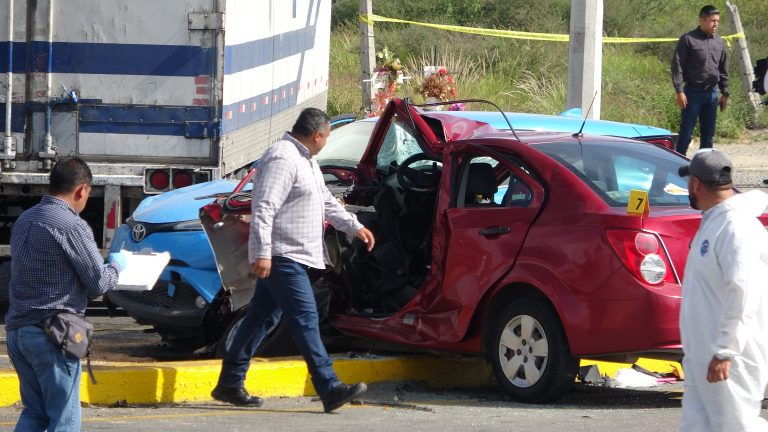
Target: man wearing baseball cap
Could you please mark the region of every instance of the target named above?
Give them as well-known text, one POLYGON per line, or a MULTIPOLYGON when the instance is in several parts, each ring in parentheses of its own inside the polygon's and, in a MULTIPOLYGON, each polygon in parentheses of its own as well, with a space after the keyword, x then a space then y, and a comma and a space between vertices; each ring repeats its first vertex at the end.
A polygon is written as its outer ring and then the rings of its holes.
POLYGON ((767 431, 768 424, 760 415, 764 389, 768 383, 768 292, 764 283, 768 278, 768 233, 757 218, 768 207, 768 195, 758 190, 740 194, 733 189, 731 161, 721 152, 709 149, 697 151, 688 164, 679 168, 679 176, 687 177, 691 207, 702 210, 701 224, 690 246, 683 279, 680 327, 684 354, 683 365, 685 376, 681 431, 767 431))

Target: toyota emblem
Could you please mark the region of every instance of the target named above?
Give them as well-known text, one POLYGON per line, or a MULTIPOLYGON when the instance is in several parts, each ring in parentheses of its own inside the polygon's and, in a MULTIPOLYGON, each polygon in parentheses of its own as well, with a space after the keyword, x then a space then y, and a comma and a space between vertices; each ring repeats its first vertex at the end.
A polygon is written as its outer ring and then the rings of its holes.
POLYGON ((139 223, 139 224, 134 225, 132 229, 132 237, 135 242, 139 242, 143 240, 145 237, 147 233, 146 228, 144 225, 139 223))

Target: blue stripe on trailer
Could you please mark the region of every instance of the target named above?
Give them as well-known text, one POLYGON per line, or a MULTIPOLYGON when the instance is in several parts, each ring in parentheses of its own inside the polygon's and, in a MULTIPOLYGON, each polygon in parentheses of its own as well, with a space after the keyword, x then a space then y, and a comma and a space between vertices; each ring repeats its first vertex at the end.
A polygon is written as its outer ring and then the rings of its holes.
MULTIPOLYGON (((24 73, 26 66, 26 44, 21 42, 13 42, 13 66, 12 73, 24 73)), ((8 70, 8 58, 7 54, 8 48, 8 41, 0 42, 0 71, 7 72, 8 70)))
POLYGON ((296 105, 299 88, 298 82, 292 82, 276 89, 223 107, 222 112, 223 121, 222 130, 223 134, 242 128, 271 116, 296 105))
POLYGON ((315 44, 315 25, 304 28, 287 32, 272 37, 225 47, 225 55, 224 74, 228 75, 266 65, 274 61, 296 55, 313 48, 315 44))
MULTIPOLYGON (((12 103, 12 107, 11 112, 12 116, 11 123, 11 131, 14 133, 25 133, 25 104, 21 103, 12 103)), ((5 120, 6 104, 2 103, 0 106, 0 130, 5 131, 5 120)))
MULTIPOLYGON (((211 121, 212 116, 210 107, 189 106, 143 106, 88 104, 77 105, 79 112, 79 132, 88 133, 101 133, 126 134, 182 136, 192 139, 202 139, 216 137, 219 126, 218 122, 211 121)), ((42 104, 35 104, 13 103, 12 108, 12 133, 23 133, 25 129, 26 115, 28 111, 40 111, 42 104)), ((5 104, 0 104, 0 131, 5 129, 5 104)))
MULTIPOLYGON (((128 44, 58 42, 53 42, 52 73, 139 75, 170 76, 193 76, 213 75, 215 70, 216 52, 214 48, 204 48, 196 46, 128 44)), ((27 58, 30 72, 47 72, 48 54, 48 43, 43 41, 36 41, 29 43, 13 42, 13 73, 27 73, 27 58)), ((7 56, 1 56, 0 61, 0 70, 7 70, 7 56)), ((8 41, 0 42, 0 52, 6 52, 8 41)))
POLYGON ((192 139, 212 138, 216 136, 219 123, 210 121, 212 116, 210 107, 187 106, 148 106, 114 105, 79 105, 79 132, 91 133, 134 134, 181 136, 192 139))

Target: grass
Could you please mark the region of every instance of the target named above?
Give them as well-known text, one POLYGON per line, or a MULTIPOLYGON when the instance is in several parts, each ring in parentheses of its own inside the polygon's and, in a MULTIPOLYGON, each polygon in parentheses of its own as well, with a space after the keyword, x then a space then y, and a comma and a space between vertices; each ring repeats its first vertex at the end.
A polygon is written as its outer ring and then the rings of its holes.
MULTIPOLYGON (((421 100, 415 91, 424 65, 435 64, 446 66, 457 79, 458 97, 489 99, 508 111, 554 114, 566 109, 568 43, 530 41, 478 36, 397 24, 382 24, 375 25, 376 46, 379 50, 385 45, 404 61, 407 76, 416 77, 402 85, 396 96, 421 100)), ((669 60, 674 49, 674 43, 643 43, 645 44, 604 45, 601 119, 654 125, 677 131, 680 113, 675 103, 669 72, 669 60)), ((409 20, 489 27, 503 27, 501 23, 510 21, 514 30, 560 33, 568 33, 568 1, 548 0, 534 8, 531 3, 521 0, 426 0, 403 9, 402 4, 391 0, 378 0, 374 3, 375 13, 409 20), (526 10, 526 20, 503 14, 516 10, 515 4, 526 10)), ((338 0, 334 8, 334 27, 331 39, 329 105, 329 114, 362 113, 359 53, 359 34, 355 17, 357 0, 338 0)), ((697 8, 685 0, 649 0, 641 3, 605 0, 604 32, 610 36, 659 37, 675 37, 695 27, 697 8)), ((727 110, 719 114, 717 136, 725 140, 738 138, 746 128, 768 125, 768 113, 754 120, 742 87, 733 48, 729 52, 731 60, 731 96, 727 110)), ((754 62, 768 55, 768 29, 763 18, 768 15, 768 3, 763 0, 741 0, 738 5, 754 62)), ((714 2, 723 12, 721 34, 732 34, 724 2, 714 2)))

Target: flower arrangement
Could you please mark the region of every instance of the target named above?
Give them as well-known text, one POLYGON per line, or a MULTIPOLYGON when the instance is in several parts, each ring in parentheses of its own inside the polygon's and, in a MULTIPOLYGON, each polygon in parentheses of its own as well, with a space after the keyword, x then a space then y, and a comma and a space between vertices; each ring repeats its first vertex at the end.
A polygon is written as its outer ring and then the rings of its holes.
POLYGON ((455 80, 448 72, 446 68, 440 67, 435 73, 429 74, 419 86, 417 90, 420 94, 426 98, 435 98, 441 101, 446 101, 451 98, 455 98, 456 94, 455 80))
POLYGON ((374 82, 374 90, 376 90, 372 102, 372 108, 371 115, 381 114, 388 103, 395 95, 403 79, 402 64, 400 60, 385 46, 382 50, 376 53, 377 65, 375 69, 374 82))

